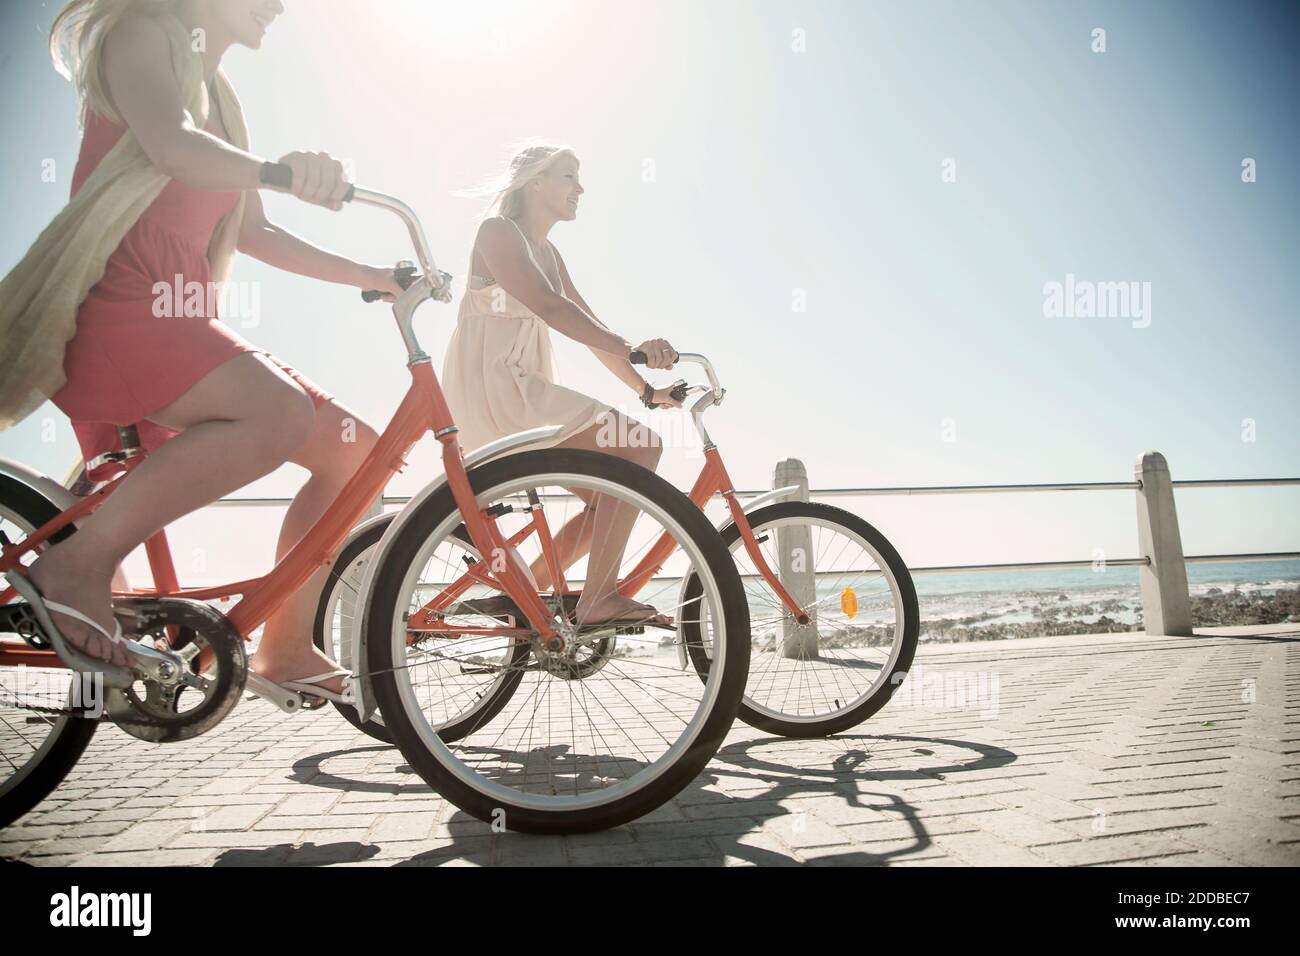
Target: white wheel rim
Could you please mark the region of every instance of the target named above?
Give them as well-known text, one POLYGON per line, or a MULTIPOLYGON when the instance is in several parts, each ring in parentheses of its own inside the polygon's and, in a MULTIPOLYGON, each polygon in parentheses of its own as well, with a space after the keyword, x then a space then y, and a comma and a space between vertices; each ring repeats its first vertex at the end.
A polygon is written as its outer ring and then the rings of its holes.
MULTIPOLYGON (((881 691, 881 684, 895 668, 904 643, 905 617, 901 590, 886 560, 866 539, 851 529, 832 520, 811 516, 791 516, 766 522, 754 528, 755 537, 787 527, 824 527, 858 545, 876 568, 857 573, 862 577, 878 577, 886 582, 893 609, 893 638, 889 653, 879 662, 878 677, 862 692, 852 696, 846 693, 837 698, 832 695, 843 689, 840 685, 826 689, 815 669, 825 664, 825 669, 867 666, 859 659, 833 656, 825 659, 781 658, 774 652, 770 657, 752 647, 744 703, 759 714, 786 722, 812 724, 851 710, 881 691), (784 709, 789 700, 787 692, 780 708, 759 702, 750 695, 756 684, 762 687, 765 680, 776 691, 781 660, 787 661, 791 673, 788 688, 801 690, 809 686, 809 679, 818 681, 818 688, 837 705, 830 708, 807 713, 792 713, 784 709)), ((754 617, 754 587, 766 596, 763 605, 784 614, 785 607, 761 578, 745 578, 746 596, 751 610, 751 641, 758 641, 762 627, 780 616, 754 617)), ((851 586, 855 579, 848 576, 849 572, 829 572, 840 577, 831 581, 830 593, 817 601, 819 612, 835 597, 836 587, 851 586)), ((739 537, 728 548, 734 554, 743 553, 744 539, 739 537)), ((817 569, 819 545, 813 542, 814 573, 817 569)), ((774 554, 764 553, 764 557, 775 571, 774 554)))
MULTIPOLYGON (((499 803, 537 811, 558 812, 591 810, 611 804, 651 785, 687 754, 701 733, 705 723, 715 707, 727 661, 725 633, 714 624, 715 665, 704 683, 693 672, 686 675, 703 692, 690 721, 675 742, 652 762, 628 778, 585 795, 540 795, 505 786, 476 772, 437 736, 436 729, 426 720, 410 680, 399 669, 396 683, 401 702, 425 748, 463 784, 499 803)), ((610 494, 634 505, 664 528, 676 528, 679 543, 705 587, 708 621, 723 621, 719 613, 717 584, 696 543, 688 538, 663 509, 636 490, 605 479, 574 473, 556 473, 506 480, 477 495, 480 504, 508 496, 505 491, 562 486, 610 494)), ((398 602, 404 602, 412 592, 430 556, 463 518, 455 510, 434 530, 404 574, 398 602)), ((407 630, 403 606, 399 603, 391 628, 392 661, 405 661, 407 630)), ((626 573, 631 563, 626 555, 619 573, 626 573)), ((451 748, 464 749, 457 743, 451 748)))

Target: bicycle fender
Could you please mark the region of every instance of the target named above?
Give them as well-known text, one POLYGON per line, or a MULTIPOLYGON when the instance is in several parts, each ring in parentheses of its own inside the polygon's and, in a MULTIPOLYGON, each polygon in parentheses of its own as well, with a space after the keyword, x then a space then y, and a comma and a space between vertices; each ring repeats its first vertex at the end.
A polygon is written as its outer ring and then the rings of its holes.
POLYGON ((80 500, 58 482, 43 473, 38 472, 19 462, 6 458, 0 458, 0 474, 10 478, 48 499, 61 510, 65 510, 75 504, 80 500))
MULTIPOLYGON (((427 485, 396 514, 377 546, 374 558, 366 566, 360 586, 360 612, 354 616, 349 644, 354 673, 367 674, 369 669, 363 637, 364 625, 370 614, 375 570, 382 566, 396 538, 423 504, 446 485, 447 479, 444 473, 427 485)), ((511 434, 477 448, 464 457, 465 471, 507 454, 548 446, 554 443, 564 426, 554 425, 535 428, 511 434)), ((376 704, 369 694, 368 680, 353 681, 357 712, 362 720, 369 719, 376 709, 376 704)))
MULTIPOLYGON (((796 497, 801 490, 799 485, 789 485, 767 492, 753 499, 745 505, 742 510, 747 514, 776 501, 789 497, 796 497)), ((717 525, 717 529, 721 532, 725 527, 732 523, 730 512, 727 512, 717 525)))

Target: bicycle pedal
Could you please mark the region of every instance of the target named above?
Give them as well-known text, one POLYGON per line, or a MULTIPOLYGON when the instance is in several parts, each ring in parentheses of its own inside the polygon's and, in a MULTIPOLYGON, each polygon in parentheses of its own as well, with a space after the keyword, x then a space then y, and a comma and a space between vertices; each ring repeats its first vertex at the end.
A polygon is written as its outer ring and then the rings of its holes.
POLYGON ((0 607, 0 633, 13 633, 19 635, 28 646, 35 650, 46 651, 51 650, 51 644, 40 630, 40 626, 30 605, 24 601, 19 601, 0 607))

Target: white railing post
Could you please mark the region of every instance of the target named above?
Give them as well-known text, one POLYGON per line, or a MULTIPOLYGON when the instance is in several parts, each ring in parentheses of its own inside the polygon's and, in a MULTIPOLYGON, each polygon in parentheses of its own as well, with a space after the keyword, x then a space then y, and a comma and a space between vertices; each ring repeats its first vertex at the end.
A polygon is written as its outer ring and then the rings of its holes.
MULTIPOLYGON (((778 529, 777 536, 780 581, 799 605, 808 607, 816 603, 815 558, 812 548, 811 529, 807 526, 778 529)), ((809 626, 799 626, 785 611, 782 624, 781 655, 786 658, 810 659, 818 656, 816 613, 815 609, 809 626)), ((809 483, 805 465, 798 459, 790 458, 778 462, 774 468, 772 489, 795 485, 800 488, 795 498, 805 502, 809 500, 809 483)))
POLYGON ((1139 555, 1150 563, 1139 567, 1139 572, 1145 631, 1148 635, 1192 636, 1192 621, 1186 571, 1170 473, 1166 459, 1159 452, 1147 452, 1138 457, 1134 473, 1141 486, 1137 492, 1137 508, 1139 555))

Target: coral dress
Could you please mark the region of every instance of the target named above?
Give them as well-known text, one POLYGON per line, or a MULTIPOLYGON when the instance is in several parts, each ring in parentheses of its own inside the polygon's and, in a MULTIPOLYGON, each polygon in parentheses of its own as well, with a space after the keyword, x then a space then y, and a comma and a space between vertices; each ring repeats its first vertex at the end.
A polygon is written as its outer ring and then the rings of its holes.
MULTIPOLYGON (((467 451, 514 432, 545 425, 565 426, 552 443, 561 441, 591 426, 610 406, 555 383, 553 355, 547 323, 498 285, 471 274, 444 361, 442 386, 459 433, 460 444, 467 451)), ((526 239, 530 258, 538 264, 526 239)))
MULTIPOLYGON (((66 346, 64 357, 65 384, 51 399, 71 420, 86 461, 118 447, 117 425, 138 424, 142 445, 151 450, 177 433, 147 419, 179 398, 208 373, 233 356, 259 351, 221 321, 216 296, 203 295, 203 314, 185 316, 185 302, 154 288, 161 282, 170 290, 196 282, 206 291, 211 277, 206 251, 219 224, 237 204, 240 193, 200 190, 173 179, 138 219, 109 258, 102 278, 89 292, 78 312, 76 333, 66 346)), ((72 186, 73 196, 128 128, 91 112, 88 116, 72 186)), ((318 407, 331 397, 272 356, 276 363, 303 386, 318 407)), ((220 136, 215 111, 207 131, 220 136)), ((92 475, 101 479, 111 467, 92 475)))

